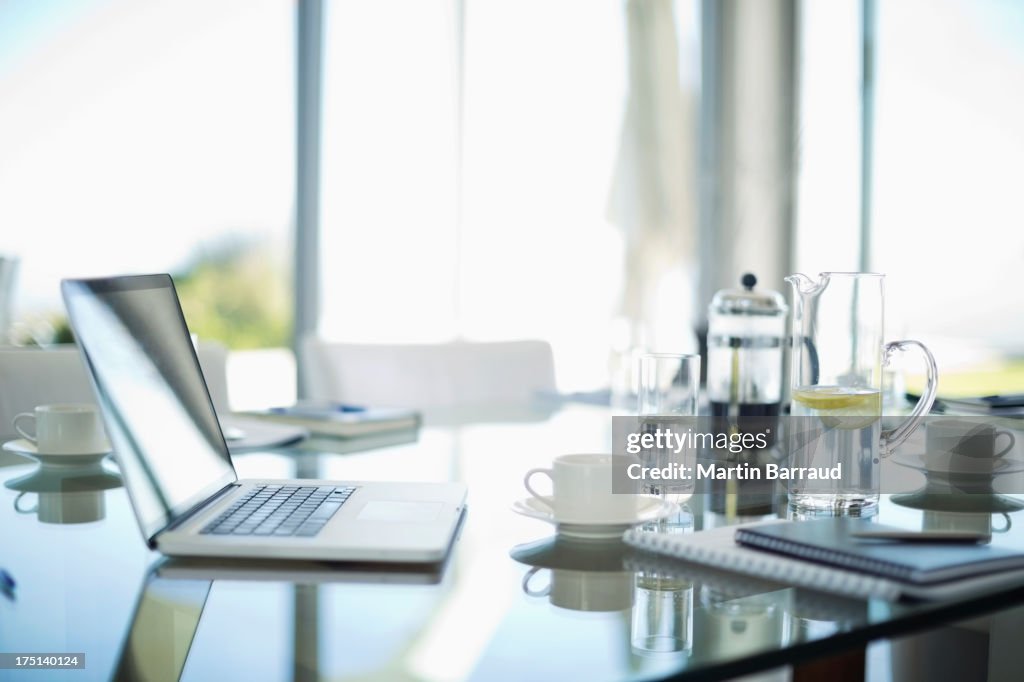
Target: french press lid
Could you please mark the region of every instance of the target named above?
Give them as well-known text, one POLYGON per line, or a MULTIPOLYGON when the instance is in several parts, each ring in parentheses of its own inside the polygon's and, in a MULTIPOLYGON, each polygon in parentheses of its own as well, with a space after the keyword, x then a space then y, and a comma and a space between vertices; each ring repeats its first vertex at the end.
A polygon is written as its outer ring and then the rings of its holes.
POLYGON ((775 316, 783 315, 789 310, 781 293, 770 290, 754 290, 758 279, 751 273, 747 273, 742 276, 741 281, 742 288, 724 289, 715 294, 709 306, 709 312, 728 315, 775 316))

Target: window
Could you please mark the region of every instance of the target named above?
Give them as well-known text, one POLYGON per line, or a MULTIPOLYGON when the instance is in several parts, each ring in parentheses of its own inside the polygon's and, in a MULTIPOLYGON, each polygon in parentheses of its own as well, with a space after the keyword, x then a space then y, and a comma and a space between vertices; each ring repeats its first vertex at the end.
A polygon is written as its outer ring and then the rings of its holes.
MULTIPOLYGON (((652 4, 585 0, 459 3, 412 0, 396 3, 330 3, 326 15, 322 230, 323 303, 321 334, 348 342, 438 342, 461 338, 483 340, 537 337, 552 342, 561 390, 607 386, 612 320, 622 314, 627 229, 617 223, 610 206, 630 89, 628 34, 652 28, 629 23, 628 7, 652 4)), ((697 2, 676 2, 668 34, 679 88, 691 106, 679 116, 681 154, 696 153, 699 50, 697 2)), ((678 267, 659 282, 664 292, 652 291, 664 345, 688 337, 690 287, 678 267)), ((696 213, 696 182, 687 209, 696 213)), ((685 261, 687 253, 668 254, 673 263, 685 261)))
POLYGON ((948 394, 1021 390, 1024 380, 1024 290, 1014 280, 1024 264, 1024 204, 1019 187, 1024 173, 1024 42, 1024 5, 996 0, 884 0, 878 5, 876 123, 871 258, 875 268, 890 273, 887 298, 890 336, 918 338, 933 348, 940 366, 940 390, 948 394), (972 380, 960 375, 969 368, 975 370, 972 380))
POLYGON ((0 5, 0 198, 0 253, 18 258, 15 340, 48 342, 63 315, 58 286, 61 277, 107 275, 126 272, 169 271, 176 275, 191 328, 201 337, 217 339, 237 348, 287 345, 290 332, 288 265, 294 170, 294 8, 288 0, 148 0, 26 0, 0 5))
POLYGON ((861 0, 834 0, 825 3, 806 0, 799 5, 800 42, 798 52, 799 109, 796 148, 798 162, 795 253, 794 270, 815 276, 822 271, 856 271, 860 268, 861 186, 861 114, 862 90, 861 67, 861 0))

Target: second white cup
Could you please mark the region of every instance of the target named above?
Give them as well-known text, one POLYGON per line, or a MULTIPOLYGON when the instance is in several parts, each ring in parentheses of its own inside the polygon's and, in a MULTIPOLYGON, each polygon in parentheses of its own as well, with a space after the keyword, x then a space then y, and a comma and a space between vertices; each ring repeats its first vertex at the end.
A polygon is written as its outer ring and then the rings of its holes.
POLYGON ((1001 459, 1012 450, 1015 444, 1015 437, 1011 431, 998 429, 993 425, 973 420, 950 418, 929 422, 926 426, 927 465, 929 469, 942 471, 951 469, 955 471, 984 473, 990 472, 998 467, 1001 459), (1000 436, 1005 438, 1006 444, 1000 448, 999 443, 1000 436))
POLYGON ((37 406, 33 412, 21 413, 14 417, 13 426, 20 435, 35 444, 39 453, 54 455, 92 454, 108 452, 110 448, 95 406, 87 403, 63 403, 37 406), (23 428, 22 423, 33 419, 36 425, 33 433, 23 428))
POLYGON ((551 468, 535 468, 525 473, 524 484, 528 491, 543 504, 552 509, 554 519, 560 523, 583 524, 608 524, 625 523, 635 517, 638 507, 638 495, 626 493, 613 493, 613 456, 601 454, 569 454, 556 457, 551 468), (553 496, 546 496, 538 493, 531 484, 531 478, 536 474, 544 474, 552 480, 553 496))

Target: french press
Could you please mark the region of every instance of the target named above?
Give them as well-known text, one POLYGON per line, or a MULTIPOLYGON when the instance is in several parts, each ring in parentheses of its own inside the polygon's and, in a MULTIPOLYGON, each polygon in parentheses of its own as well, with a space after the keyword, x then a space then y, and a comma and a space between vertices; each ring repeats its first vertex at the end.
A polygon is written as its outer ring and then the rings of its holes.
POLYGON ((787 306, 782 295, 776 291, 756 288, 757 278, 748 272, 741 277, 741 288, 721 290, 714 295, 709 307, 707 391, 713 417, 731 419, 743 417, 777 417, 781 412, 783 393, 783 353, 786 335, 787 306))

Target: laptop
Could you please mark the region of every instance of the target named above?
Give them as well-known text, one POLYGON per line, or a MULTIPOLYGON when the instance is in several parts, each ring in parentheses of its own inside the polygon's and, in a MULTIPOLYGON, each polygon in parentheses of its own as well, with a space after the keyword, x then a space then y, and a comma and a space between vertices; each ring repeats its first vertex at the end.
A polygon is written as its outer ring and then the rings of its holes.
POLYGON ((166 555, 380 562, 439 562, 447 555, 465 507, 466 487, 457 483, 398 483, 321 480, 238 480, 194 350, 173 283, 167 273, 99 279, 62 281, 62 292, 73 330, 88 369, 111 443, 146 544, 166 555))

